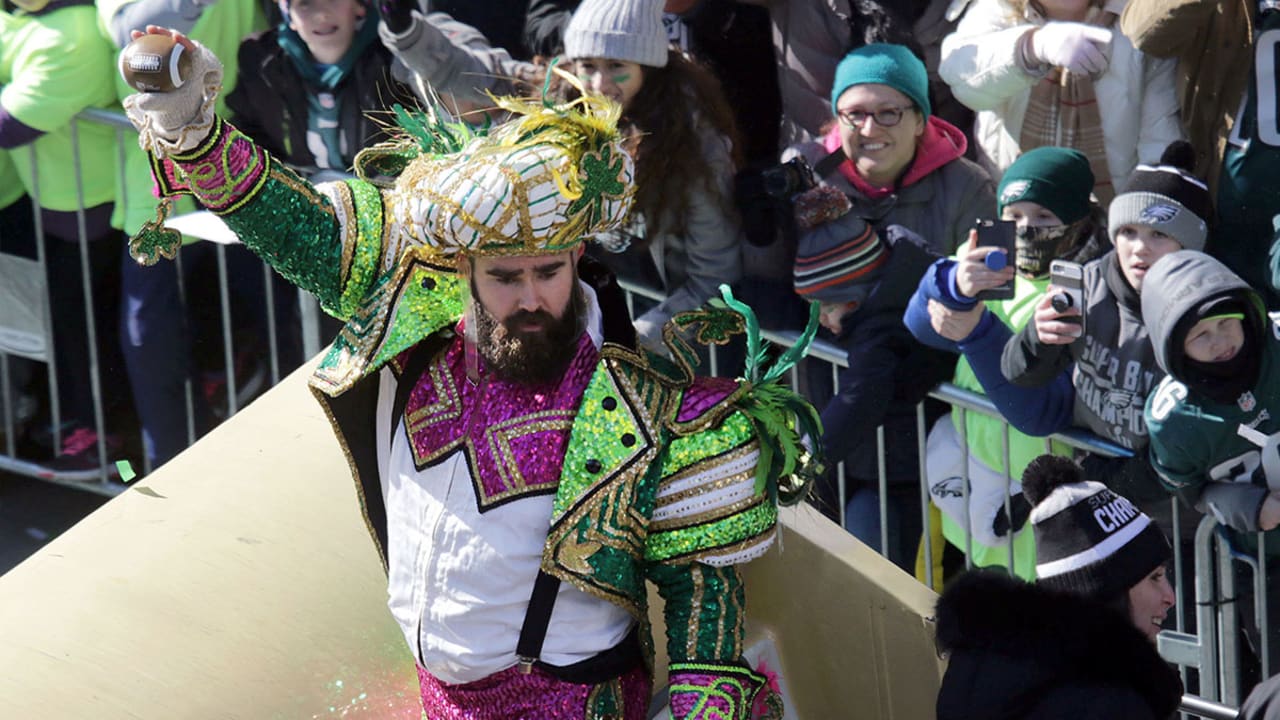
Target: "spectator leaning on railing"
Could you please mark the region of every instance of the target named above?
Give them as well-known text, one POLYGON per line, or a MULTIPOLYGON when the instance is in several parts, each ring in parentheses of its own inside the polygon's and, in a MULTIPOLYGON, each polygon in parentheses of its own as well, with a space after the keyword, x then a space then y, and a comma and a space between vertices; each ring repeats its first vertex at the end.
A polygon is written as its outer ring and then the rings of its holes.
MULTIPOLYGON (((1167 256, 1153 265, 1143 286, 1142 309, 1160 367, 1169 373, 1147 399, 1145 416, 1150 433, 1150 461, 1167 489, 1201 511, 1210 514, 1229 528, 1230 539, 1242 551, 1257 556, 1257 531, 1265 531, 1266 552, 1272 564, 1267 580, 1267 618, 1280 618, 1280 584, 1274 571, 1275 557, 1280 551, 1280 473, 1280 327, 1267 313, 1258 293, 1218 260, 1197 251, 1180 251, 1167 256)), ((1258 654, 1261 650, 1255 615, 1237 604, 1247 635, 1258 654)), ((1273 669, 1280 660, 1280 643, 1269 644, 1273 669)), ((1252 604, 1252 592, 1245 591, 1240 598, 1244 605, 1252 604)))
POLYGON ((979 566, 1008 564, 1007 542, 1013 532, 1015 570, 1023 577, 1032 578, 1032 535, 1021 531, 1027 506, 1018 492, 1017 480, 1026 464, 1045 450, 1041 437, 1069 424, 1072 400, 1069 378, 1061 374, 1045 389, 1032 391, 1010 385, 1000 371, 1001 351, 1013 332, 1029 322, 1037 300, 1048 281, 1049 264, 1056 259, 1083 261, 1096 257, 1106 242, 1100 213, 1089 199, 1094 177, 1083 154, 1066 148, 1045 147, 1023 154, 1005 173, 998 188, 1000 217, 1016 223, 1014 258, 1004 258, 1000 249, 978 246, 976 231, 954 259, 939 260, 924 274, 903 320, 920 342, 963 355, 954 382, 963 389, 986 392, 1011 426, 1008 442, 1010 484, 1005 482, 1004 422, 976 413, 966 414, 963 444, 960 433, 961 414, 954 413, 935 424, 929 435, 926 473, 932 500, 942 512, 942 534, 952 546, 962 551, 971 546, 971 559, 979 566), (978 301, 979 292, 1013 282, 1013 298, 978 301), (961 481, 965 474, 966 443, 969 483, 967 506, 961 481), (1011 519, 1004 509, 1005 492, 1013 492, 1011 519), (972 540, 965 538, 966 523, 972 530, 972 540), (991 254, 1004 265, 987 261, 991 254))
POLYGON ((114 338, 119 300, 119 260, 124 237, 111 226, 117 151, 114 129, 100 123, 77 122, 72 128, 74 116, 86 108, 108 108, 116 105, 113 83, 114 50, 100 32, 91 1, 22 0, 0 12, 0 148, 9 149, 26 193, 37 203, 42 225, 62 427, 63 446, 48 467, 65 479, 91 479, 100 473, 100 442, 105 445, 108 461, 115 459, 122 446, 114 432, 100 438, 95 423, 95 386, 90 375, 90 331, 83 288, 90 286, 100 375, 98 386, 109 426, 128 418, 119 411, 128 402, 116 381, 123 364, 114 338), (81 274, 81 226, 87 244, 88 279, 81 274))
MULTIPOLYGON (((1147 444, 1147 430, 1141 410, 1161 377, 1141 308, 1147 273, 1160 258, 1179 249, 1203 249, 1212 212, 1208 191, 1199 179, 1189 174, 1190 148, 1185 142, 1171 144, 1159 165, 1138 167, 1109 208, 1108 228, 1115 250, 1083 267, 1083 307, 1060 313, 1052 304, 1057 288, 1048 288, 1035 305, 1033 320, 1004 346, 1000 372, 1017 386, 1034 387, 1059 382, 1063 372, 1069 373, 1074 397, 1071 422, 1136 453, 1133 459, 1111 459, 1091 454, 1081 461, 1088 471, 1138 503, 1173 535, 1167 500, 1143 455, 1147 444)), ((1051 422, 1043 426, 1045 433, 1061 430, 1064 426, 1051 422)))
MULTIPOLYGON (((920 530, 916 408, 936 385, 954 375, 955 355, 927 347, 911 337, 901 318, 920 276, 937 257, 921 237, 895 224, 878 233, 852 211, 847 198, 838 190, 823 184, 795 198, 800 236, 794 272, 794 290, 802 299, 820 303, 824 335, 846 353, 846 365, 839 373, 833 395, 822 410, 822 449, 832 470, 843 460, 847 482, 845 526, 851 533, 905 569, 913 567, 920 530), (878 488, 877 427, 884 424, 888 495, 882 497, 878 488), (880 547, 882 531, 879 507, 886 503, 889 547, 880 547)), ((831 476, 819 488, 819 507, 831 517, 838 517, 839 493, 831 476)))

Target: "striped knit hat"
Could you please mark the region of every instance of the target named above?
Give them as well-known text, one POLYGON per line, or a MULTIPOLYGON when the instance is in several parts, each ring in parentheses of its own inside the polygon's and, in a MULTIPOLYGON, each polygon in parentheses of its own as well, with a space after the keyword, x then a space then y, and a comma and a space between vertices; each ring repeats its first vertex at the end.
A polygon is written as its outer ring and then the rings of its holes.
POLYGON ((871 226, 854 213, 848 212, 842 216, 804 233, 799 241, 794 268, 794 288, 797 293, 808 300, 835 302, 861 302, 891 256, 888 248, 871 226))
POLYGON ((1044 454, 1033 460, 1024 471, 1022 479, 1023 492, 1033 506, 1030 517, 1034 530, 1037 559, 1037 584, 1059 590, 1087 596, 1106 602, 1123 594, 1171 557, 1170 545, 1156 524, 1129 500, 1116 494, 1101 483, 1084 479, 1081 468, 1069 458, 1044 454))

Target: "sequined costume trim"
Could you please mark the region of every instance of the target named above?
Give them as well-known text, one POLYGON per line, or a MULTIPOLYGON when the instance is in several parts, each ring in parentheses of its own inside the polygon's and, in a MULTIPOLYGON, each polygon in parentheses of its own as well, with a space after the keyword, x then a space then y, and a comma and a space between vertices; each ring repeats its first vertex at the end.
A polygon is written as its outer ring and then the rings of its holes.
POLYGON ((584 333, 579 337, 577 352, 559 381, 553 386, 533 386, 492 377, 482 368, 478 384, 467 381, 464 344, 460 336, 430 364, 409 395, 405 411, 405 428, 417 470, 421 470, 460 449, 465 453, 480 513, 500 504, 530 495, 555 492, 564 466, 565 452, 585 388, 596 367, 598 354, 590 337, 584 333))
POLYGON ((425 248, 414 248, 407 251, 394 271, 378 278, 356 311, 349 318, 315 372, 310 384, 335 397, 345 391, 356 382, 431 334, 452 327, 463 312, 465 284, 459 276, 444 271, 427 252, 426 260, 418 254, 425 248))
POLYGON ((686 562, 694 560, 713 565, 726 565, 728 557, 749 550, 747 559, 761 555, 773 541, 777 513, 776 505, 762 498, 746 509, 721 519, 671 531, 651 533, 646 544, 646 560, 669 562, 673 561, 686 562))
POLYGON ((263 189, 273 162, 269 154, 232 126, 219 120, 209 138, 189 154, 176 154, 172 156, 180 169, 181 180, 206 208, 219 215, 232 213, 251 202, 263 189))
POLYGON ((652 689, 652 680, 645 667, 641 665, 615 679, 594 685, 568 683, 558 679, 537 668, 526 674, 513 667, 473 682, 449 686, 437 680, 421 667, 417 667, 423 708, 429 720, 601 720, 646 720, 652 689))
POLYGON ((750 720, 757 696, 763 690, 767 691, 767 681, 765 677, 742 666, 701 663, 673 663, 670 669, 670 707, 673 717, 679 720, 750 720))
POLYGON ((601 361, 583 396, 564 461, 559 487, 553 508, 552 525, 543 559, 543 569, 588 593, 619 605, 640 619, 645 616, 645 587, 640 566, 654 490, 651 468, 657 456, 656 440, 647 429, 656 425, 619 374, 620 367, 614 361, 601 361))
POLYGON ((681 432, 692 432, 720 420, 725 412, 730 410, 733 402, 746 391, 746 387, 737 380, 719 377, 698 377, 682 393, 674 418, 673 426, 681 432))

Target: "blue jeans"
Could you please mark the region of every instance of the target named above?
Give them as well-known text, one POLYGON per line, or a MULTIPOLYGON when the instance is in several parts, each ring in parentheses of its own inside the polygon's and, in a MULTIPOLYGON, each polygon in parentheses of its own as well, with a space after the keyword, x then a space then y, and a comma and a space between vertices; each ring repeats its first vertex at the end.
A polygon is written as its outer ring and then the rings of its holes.
MULTIPOLYGON (((163 260, 150 267, 140 266, 125 251, 122 262, 122 289, 120 341, 137 411, 142 424, 144 445, 151 467, 160 465, 187 447, 192 433, 197 438, 212 426, 211 417, 198 381, 197 368, 221 367, 223 359, 215 246, 207 241, 184 246, 180 254, 187 305, 180 298, 177 263, 163 260), (193 382, 192 405, 194 427, 188 427, 186 381, 193 382), (200 292, 212 280, 212 294, 200 292)), ((265 297, 262 262, 242 245, 226 247, 228 291, 233 302, 233 329, 249 326, 262 349, 267 347, 265 297)), ((301 352, 298 328, 296 291, 273 272, 273 295, 282 374, 301 364, 301 352)))
MULTIPOLYGON (((915 485, 892 483, 888 485, 887 511, 889 548, 887 558, 907 572, 914 572, 916 553, 922 527, 919 492, 915 485)), ((883 552, 881 545, 880 496, 877 484, 849 479, 849 493, 845 510, 845 529, 877 552, 883 552)))

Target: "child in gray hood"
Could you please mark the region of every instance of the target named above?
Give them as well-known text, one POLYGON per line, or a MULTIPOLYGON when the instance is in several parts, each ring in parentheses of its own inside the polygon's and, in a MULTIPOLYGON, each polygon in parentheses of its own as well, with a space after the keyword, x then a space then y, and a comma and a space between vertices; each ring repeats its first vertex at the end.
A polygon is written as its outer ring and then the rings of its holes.
POLYGON ((1219 521, 1235 530, 1248 533, 1275 528, 1280 522, 1280 492, 1268 487, 1280 487, 1280 463, 1263 463, 1263 447, 1277 442, 1269 437, 1280 432, 1280 343, 1258 293, 1216 259, 1197 251, 1178 251, 1155 262, 1147 276, 1141 300, 1144 323, 1149 331, 1156 360, 1167 376, 1149 397, 1144 412, 1150 436, 1150 460, 1166 487, 1203 512, 1212 512, 1219 521))
MULTIPOLYGON (((1146 276, 1141 305, 1158 365, 1168 374, 1147 400, 1144 417, 1149 430, 1151 463, 1165 487, 1202 512, 1211 513, 1228 528, 1228 538, 1238 551, 1256 556, 1258 531, 1270 531, 1280 525, 1280 339, 1280 330, 1267 314, 1259 294, 1218 260, 1196 251, 1178 251, 1157 261, 1146 276)), ((1252 592, 1239 593, 1236 610, 1255 653, 1261 649, 1259 625, 1254 619, 1252 592)), ((1266 612, 1273 620, 1280 614, 1280 576, 1271 573, 1266 612)), ((1263 536, 1271 556, 1280 551, 1280 532, 1268 532, 1263 536)), ((1273 668, 1280 660, 1277 643, 1271 643, 1269 656, 1273 668)))

